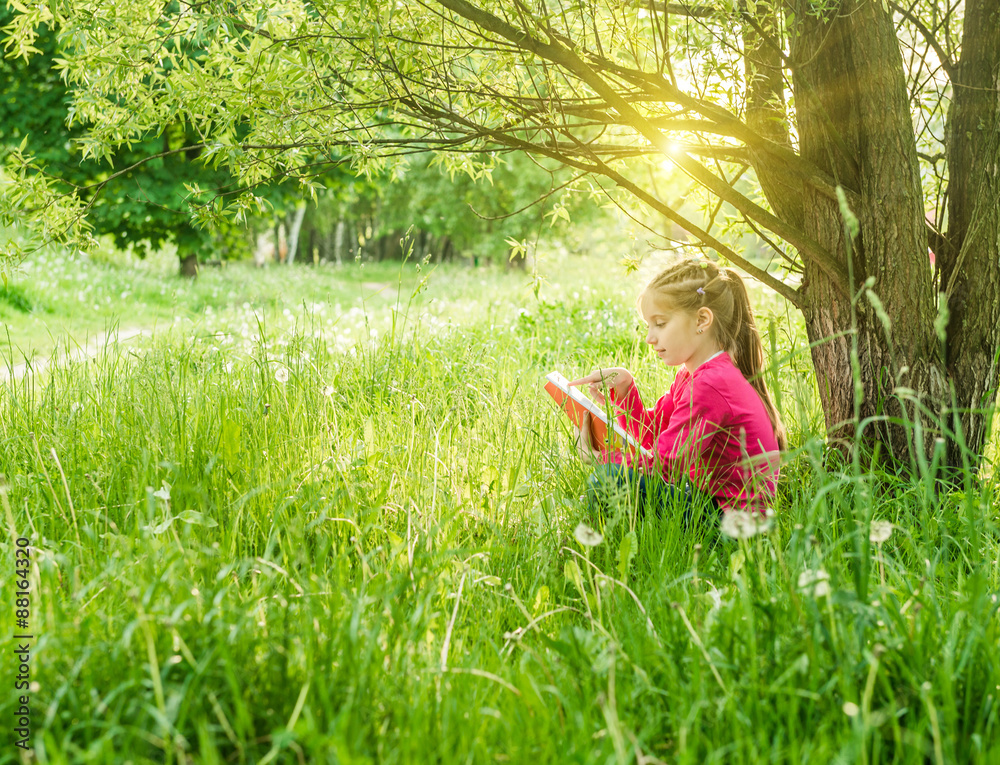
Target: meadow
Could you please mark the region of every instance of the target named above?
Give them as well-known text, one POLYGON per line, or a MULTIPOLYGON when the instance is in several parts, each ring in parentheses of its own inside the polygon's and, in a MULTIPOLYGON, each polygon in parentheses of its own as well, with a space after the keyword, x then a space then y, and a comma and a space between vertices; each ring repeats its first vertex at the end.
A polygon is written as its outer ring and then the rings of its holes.
MULTIPOLYGON (((568 427, 539 387, 546 371, 583 372, 611 362, 633 369, 649 404, 673 378, 643 343, 633 303, 645 273, 626 275, 616 262, 554 255, 540 264, 545 283, 519 271, 410 264, 255 270, 236 266, 181 283, 162 266, 82 261, 55 255, 13 284, 34 312, 4 304, 9 380, 0 387, 3 560, 12 567, 16 536, 31 539, 31 739, 37 761, 48 763, 735 763, 1000 763, 1000 550, 996 475, 989 465, 949 491, 936 486, 926 465, 907 476, 828 453, 803 328, 774 297, 755 291, 772 385, 790 432, 771 531, 736 541, 703 526, 685 532, 678 513, 641 518, 626 497, 603 516, 588 515, 581 497, 587 473, 572 451, 568 427), (151 331, 126 342, 104 341, 91 359, 15 376, 14 366, 72 345, 61 333, 98 334, 118 326, 151 331)), ((17 700, 10 681, 0 699, 0 718, 12 729, 17 700)), ((2 619, 6 647, 13 643, 13 590, 9 583, 2 619)), ((8 731, 0 763, 20 761, 8 731)), ((17 670, 10 649, 0 662, 5 683, 17 670)))

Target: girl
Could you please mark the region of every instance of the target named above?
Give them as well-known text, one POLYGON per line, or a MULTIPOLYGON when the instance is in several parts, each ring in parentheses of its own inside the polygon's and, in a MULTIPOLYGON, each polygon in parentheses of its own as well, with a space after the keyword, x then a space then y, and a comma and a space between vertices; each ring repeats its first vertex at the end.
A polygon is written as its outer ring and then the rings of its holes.
POLYGON ((621 452, 597 452, 591 443, 589 416, 582 424, 577 444, 585 462, 597 459, 602 463, 590 480, 588 493, 592 502, 603 487, 635 484, 643 494, 678 495, 689 511, 700 498, 722 510, 737 508, 764 512, 774 495, 779 453, 786 446, 784 428, 761 375, 763 350, 744 284, 736 272, 707 260, 683 260, 655 276, 639 297, 639 309, 649 328, 646 339, 666 366, 682 366, 668 392, 650 409, 645 408, 630 372, 623 368, 601 369, 569 384, 589 386, 590 395, 603 404, 606 390, 620 412, 619 421, 653 456, 627 455, 623 465, 621 452))

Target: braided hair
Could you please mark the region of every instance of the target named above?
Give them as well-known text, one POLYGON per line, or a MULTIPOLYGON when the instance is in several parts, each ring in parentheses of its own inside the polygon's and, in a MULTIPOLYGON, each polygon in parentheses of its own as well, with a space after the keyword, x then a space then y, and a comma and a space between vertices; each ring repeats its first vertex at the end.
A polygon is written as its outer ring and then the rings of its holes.
POLYGON ((759 395, 766 408, 780 449, 784 450, 788 446, 785 430, 762 374, 764 359, 763 347, 744 283, 736 271, 703 259, 684 259, 657 274, 649 283, 640 296, 640 301, 647 295, 660 305, 693 313, 704 307, 713 311, 715 337, 759 395))

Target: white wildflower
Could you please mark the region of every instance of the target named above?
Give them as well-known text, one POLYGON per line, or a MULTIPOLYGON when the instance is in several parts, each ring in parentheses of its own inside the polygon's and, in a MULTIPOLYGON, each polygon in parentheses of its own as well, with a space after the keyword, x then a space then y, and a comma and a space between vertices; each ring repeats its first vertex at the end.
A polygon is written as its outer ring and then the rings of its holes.
POLYGON ((153 496, 162 500, 165 502, 170 502, 170 485, 163 481, 160 489, 154 492, 153 491, 153 496))
POLYGON ((813 597, 820 598, 830 595, 829 578, 829 574, 822 569, 814 571, 810 569, 806 569, 798 576, 798 589, 809 591, 813 597))
POLYGON ((603 536, 599 533, 585 524, 581 522, 576 528, 574 532, 575 539, 583 546, 588 547, 595 547, 601 544, 603 540, 603 536))
POLYGON ((330 397, 335 391, 334 387, 329 385, 324 385, 321 390, 322 395, 325 397, 330 397))
POLYGON ((718 589, 713 585, 706 593, 712 602, 712 608, 715 609, 720 607, 722 603, 722 597, 723 591, 718 589))
POLYGON ((284 383, 288 381, 289 377, 289 370, 285 367, 279 367, 275 373, 275 379, 280 383, 284 383))
POLYGON ((880 545, 889 539, 895 527, 891 522, 885 521, 873 521, 871 524, 869 538, 871 542, 880 545))
POLYGON ((773 511, 769 509, 766 514, 737 510, 725 511, 720 528, 723 534, 734 539, 747 539, 766 532, 773 526, 773 511))

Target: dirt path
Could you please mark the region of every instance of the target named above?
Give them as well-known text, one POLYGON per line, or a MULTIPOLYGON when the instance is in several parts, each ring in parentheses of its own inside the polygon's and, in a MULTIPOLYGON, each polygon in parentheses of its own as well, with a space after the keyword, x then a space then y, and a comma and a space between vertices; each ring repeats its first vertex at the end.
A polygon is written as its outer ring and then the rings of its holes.
POLYGON ((152 331, 148 329, 130 328, 128 329, 118 329, 96 336, 84 346, 79 346, 71 352, 62 354, 58 346, 52 357, 48 359, 36 359, 18 364, 0 367, 0 381, 21 380, 26 374, 33 373, 38 374, 44 372, 49 366, 59 366, 92 358, 110 343, 123 343, 141 336, 152 336, 152 331))

